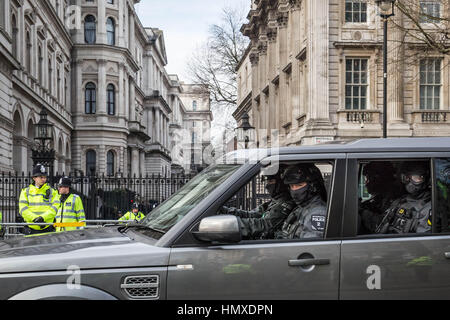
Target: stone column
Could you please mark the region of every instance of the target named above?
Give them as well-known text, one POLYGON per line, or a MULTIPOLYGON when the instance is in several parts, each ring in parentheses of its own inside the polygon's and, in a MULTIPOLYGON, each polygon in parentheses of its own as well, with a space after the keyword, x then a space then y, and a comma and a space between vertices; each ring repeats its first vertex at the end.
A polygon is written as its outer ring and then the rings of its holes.
POLYGON ((135 22, 134 13, 132 12, 130 12, 129 19, 129 49, 133 57, 135 56, 135 22))
POLYGON ((300 0, 295 1, 291 2, 291 13, 292 17, 291 21, 292 31, 292 36, 291 40, 292 44, 292 54, 293 58, 292 65, 292 74, 291 93, 292 114, 287 116, 292 118, 292 128, 297 128, 299 123, 295 120, 300 116, 300 69, 299 60, 295 58, 299 53, 300 49, 300 24, 299 26, 300 18, 300 0))
MULTIPOLYGON (((258 68, 259 70, 258 74, 259 76, 259 85, 258 89, 254 94, 260 94, 262 89, 264 89, 268 79, 266 62, 267 58, 267 45, 266 36, 265 34, 260 37, 260 41, 258 46, 259 60, 258 68)), ((269 127, 269 117, 268 115, 269 111, 269 107, 266 102, 265 98, 261 93, 260 98, 260 111, 263 115, 262 123, 263 129, 267 130, 269 127)), ((269 135, 269 133, 266 134, 269 135)))
POLYGON ((285 125, 287 121, 288 105, 288 97, 287 74, 283 70, 287 64, 287 54, 288 56, 287 47, 288 46, 287 39, 288 12, 284 12, 284 8, 280 8, 279 10, 283 10, 278 13, 277 19, 279 36, 278 37, 278 46, 280 61, 279 59, 280 64, 279 67, 280 71, 279 88, 278 101, 277 103, 279 107, 279 120, 277 128, 281 129, 283 125, 285 125))
POLYGON ((133 80, 130 76, 129 78, 129 113, 130 121, 136 121, 136 117, 135 98, 135 87, 134 78, 133 80))
POLYGON ((126 9, 126 5, 125 1, 118 1, 119 10, 118 15, 118 23, 119 45, 120 47, 124 47, 125 46, 125 42, 124 25, 125 24, 124 17, 124 10, 126 9))
POLYGON ((267 34, 268 40, 268 65, 269 69, 268 72, 269 96, 268 101, 269 101, 267 109, 265 112, 265 116, 268 120, 265 129, 267 129, 267 135, 270 135, 271 130, 277 128, 278 121, 279 117, 279 112, 278 108, 279 106, 275 100, 276 99, 275 92, 275 85, 272 81, 276 74, 276 55, 277 57, 276 50, 277 46, 276 41, 278 32, 276 26, 276 21, 272 21, 268 23, 274 27, 269 29, 267 34))
POLYGON ((308 64, 308 118, 318 120, 329 122, 329 92, 328 65, 329 31, 329 0, 311 0, 307 2, 308 38, 307 56, 308 64))
POLYGON ((140 160, 139 153, 139 149, 136 147, 132 147, 131 150, 131 174, 134 178, 135 174, 137 176, 139 175, 140 163, 139 165, 140 160))
MULTIPOLYGON (((257 53, 255 49, 252 49, 251 53, 249 55, 250 62, 251 66, 252 84, 251 82, 252 90, 252 95, 254 98, 257 94, 259 87, 258 85, 259 73, 258 67, 259 63, 259 58, 257 53)), ((260 130, 262 127, 262 114, 258 108, 257 103, 253 98, 252 101, 252 111, 253 109, 255 114, 256 112, 259 116, 258 125, 255 124, 256 131, 257 135, 257 142, 261 141, 262 137, 261 138, 260 130)))
POLYGON ((145 176, 146 171, 145 168, 145 152, 142 150, 141 149, 139 154, 140 160, 139 158, 140 166, 140 174, 141 176, 145 176))
POLYGON ((101 59, 103 60, 97 60, 98 66, 98 76, 97 97, 97 108, 96 113, 100 115, 103 115, 107 113, 106 110, 106 60, 101 59))
POLYGON ((404 65, 404 44, 403 46, 404 32, 400 28, 403 27, 404 18, 402 13, 398 12, 395 17, 391 17, 399 27, 394 26, 392 23, 389 23, 388 34, 388 84, 387 97, 388 123, 399 123, 404 122, 404 99, 403 95, 404 85, 404 81, 403 77, 405 68, 404 65))
POLYGON ((148 142, 153 143, 153 138, 154 140, 153 133, 153 108, 148 108, 146 112, 147 112, 147 133, 150 137, 152 139, 148 142))
MULTIPOLYGON (((82 68, 83 60, 76 60, 75 62, 76 82, 75 91, 73 92, 76 100, 76 104, 75 108, 70 111, 73 113, 77 113, 84 114, 85 110, 84 102, 85 100, 85 93, 83 85, 82 72, 82 68)), ((45 58, 44 61, 46 60, 45 58)))
POLYGON ((125 110, 125 103, 124 98, 125 100, 124 73, 124 65, 123 63, 119 63, 119 88, 118 97, 117 102, 118 100, 116 113, 119 117, 124 115, 125 110))
POLYGON ((98 10, 97 23, 97 43, 104 44, 106 44, 106 1, 97 1, 98 10))
POLYGON ((160 115, 160 111, 159 109, 155 109, 155 116, 156 120, 155 127, 155 140, 154 142, 160 143, 160 126, 161 128, 160 119, 161 119, 160 115))

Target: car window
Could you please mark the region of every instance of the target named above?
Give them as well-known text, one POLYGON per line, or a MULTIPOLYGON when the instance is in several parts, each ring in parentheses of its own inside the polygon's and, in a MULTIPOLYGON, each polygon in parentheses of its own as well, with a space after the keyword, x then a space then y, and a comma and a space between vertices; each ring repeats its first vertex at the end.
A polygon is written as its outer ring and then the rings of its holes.
POLYGON ((327 219, 329 198, 332 182, 333 164, 326 162, 282 162, 278 164, 278 168, 275 172, 271 169, 264 168, 228 200, 223 206, 219 213, 237 215, 241 227, 243 240, 261 240, 311 238, 323 238, 327 219), (307 180, 306 185, 302 186, 302 180, 307 180))
POLYGON ((432 232, 432 213, 431 166, 429 160, 421 159, 406 159, 408 160, 359 161, 359 181, 360 181, 358 205, 358 235, 377 234, 426 234, 432 232))
POLYGON ((440 159, 434 159, 435 175, 435 197, 436 201, 435 210, 436 212, 435 217, 436 225, 434 230, 435 232, 448 233, 450 229, 449 226, 450 204, 450 158, 444 158, 440 159))
POLYGON ((173 226, 186 216, 187 213, 205 198, 222 183, 242 166, 239 164, 224 164, 220 163, 211 166, 204 170, 198 175, 191 180, 162 204, 153 210, 151 214, 146 216, 142 222, 146 226, 161 232, 162 234, 168 231, 173 226))

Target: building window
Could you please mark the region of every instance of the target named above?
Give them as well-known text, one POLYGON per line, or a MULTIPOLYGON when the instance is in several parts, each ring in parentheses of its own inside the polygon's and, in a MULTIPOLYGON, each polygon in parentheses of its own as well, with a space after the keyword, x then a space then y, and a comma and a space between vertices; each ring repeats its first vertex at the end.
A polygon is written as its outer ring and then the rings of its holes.
POLYGON ((93 150, 88 150, 86 154, 86 174, 89 175, 94 174, 96 170, 96 152, 93 150))
POLYGON ((107 156, 107 175, 109 176, 113 176, 114 174, 114 169, 115 157, 113 151, 108 151, 107 156))
POLYGON ((115 45, 115 23, 113 19, 112 18, 108 18, 107 21, 107 41, 108 45, 115 45))
POLYGON ((108 115, 115 115, 115 89, 114 85, 110 84, 109 84, 107 88, 107 109, 108 115))
POLYGON ((43 79, 43 57, 42 48, 40 45, 38 51, 39 60, 38 71, 38 79, 40 84, 42 85, 43 79))
POLYGON ((421 13, 420 16, 420 23, 435 23, 439 22, 440 14, 440 4, 439 2, 421 1, 420 4, 421 13))
POLYGON ((85 27, 84 25, 85 31, 85 43, 90 44, 94 44, 96 41, 96 24, 95 17, 91 15, 87 15, 85 19, 85 27))
POLYGON ((346 75, 345 98, 345 109, 358 110, 363 110, 367 108, 368 77, 368 59, 355 58, 346 59, 346 75))
POLYGON ((192 141, 193 145, 196 141, 196 133, 194 132, 192 132, 192 137, 191 135, 192 141))
POLYGON ((32 56, 32 42, 30 34, 30 32, 27 32, 26 35, 26 45, 27 49, 26 60, 26 65, 27 71, 31 74, 32 56))
POLYGON ((420 109, 427 110, 433 109, 436 110, 440 109, 441 81, 441 59, 424 59, 420 61, 420 109))
POLYGON ((61 77, 60 68, 58 65, 57 70, 57 99, 60 104, 61 102, 61 77))
POLYGON ((193 111, 196 111, 197 109, 197 101, 194 100, 192 104, 193 108, 193 111))
POLYGON ((52 81, 53 75, 52 70, 52 63, 51 56, 48 60, 48 89, 50 93, 51 94, 53 90, 53 85, 52 81))
POLYGON ((114 0, 107 0, 107 3, 110 4, 114 4, 114 0))
POLYGON ((96 85, 90 82, 86 85, 85 92, 85 113, 88 114, 95 114, 96 112, 96 85))
POLYGON ((18 32, 17 21, 15 15, 12 15, 11 19, 12 33, 12 50, 13 56, 17 58, 18 50, 18 32))
POLYGON ((363 0, 346 0, 345 3, 345 22, 354 23, 366 23, 367 21, 367 3, 363 0))

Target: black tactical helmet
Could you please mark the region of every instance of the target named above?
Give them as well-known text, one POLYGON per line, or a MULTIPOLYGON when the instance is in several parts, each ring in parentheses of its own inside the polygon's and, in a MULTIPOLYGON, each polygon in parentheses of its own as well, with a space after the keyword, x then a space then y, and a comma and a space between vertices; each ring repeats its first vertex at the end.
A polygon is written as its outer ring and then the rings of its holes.
POLYGON ((300 164, 296 165, 292 165, 287 168, 282 175, 282 178, 285 184, 296 184, 306 182, 313 182, 318 180, 321 175, 320 171, 315 165, 311 164, 300 164))
POLYGON ((418 184, 419 183, 427 183, 429 176, 429 163, 422 161, 419 162, 415 161, 409 161, 403 163, 401 167, 401 173, 402 177, 401 178, 403 183, 407 183, 410 179, 414 183, 418 184), (414 177, 422 178, 418 180, 414 179, 414 177))
POLYGON ((46 176, 48 175, 46 169, 44 165, 37 163, 33 168, 32 173, 32 177, 46 176))
POLYGON ((402 164, 401 169, 401 173, 406 174, 418 174, 427 175, 428 177, 429 171, 429 165, 427 162, 421 161, 420 162, 414 161, 407 161, 402 164))
POLYGON ((371 162, 365 165, 363 169, 363 175, 368 176, 381 176, 385 177, 392 178, 394 177, 395 171, 393 165, 389 162, 382 162, 374 161, 376 162, 371 162))
POLYGON ((71 180, 69 177, 66 176, 61 178, 60 179, 58 183, 58 187, 69 187, 70 189, 72 181, 71 180))

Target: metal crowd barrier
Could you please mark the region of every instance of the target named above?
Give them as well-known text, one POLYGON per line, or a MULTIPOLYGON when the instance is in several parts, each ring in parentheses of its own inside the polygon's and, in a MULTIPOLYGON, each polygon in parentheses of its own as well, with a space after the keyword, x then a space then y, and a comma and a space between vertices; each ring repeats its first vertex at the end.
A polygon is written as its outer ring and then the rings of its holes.
MULTIPOLYGON (((26 236, 23 232, 23 228, 30 225, 41 226, 67 227, 82 227, 86 229, 101 228, 101 227, 131 223, 135 223, 138 221, 134 220, 86 220, 76 223, 0 223, 0 225, 4 231, 3 235, 3 239, 8 239, 26 236), (19 231, 22 229, 22 232, 19 231)), ((0 240, 2 237, 0 234, 0 240)))

